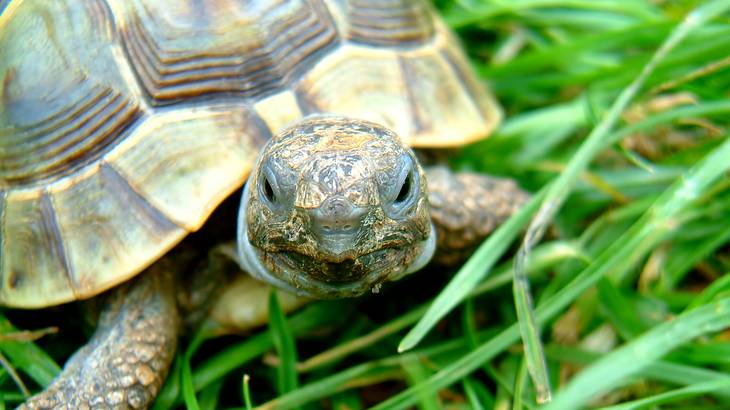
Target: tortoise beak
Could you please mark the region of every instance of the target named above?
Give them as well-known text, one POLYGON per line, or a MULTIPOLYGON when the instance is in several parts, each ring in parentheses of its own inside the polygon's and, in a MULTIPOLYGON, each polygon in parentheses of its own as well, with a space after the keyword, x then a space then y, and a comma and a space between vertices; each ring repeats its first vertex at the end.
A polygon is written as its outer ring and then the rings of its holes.
POLYGON ((368 212, 367 208, 356 206, 343 196, 335 195, 325 200, 319 207, 309 210, 311 232, 318 242, 323 260, 332 263, 340 263, 349 259, 354 259, 359 256, 356 252, 356 246, 361 235, 364 217, 368 212))
POLYGON ((320 256, 323 261, 336 264, 355 259, 359 256, 355 253, 357 239, 357 235, 338 234, 320 238, 318 239, 319 244, 320 256))

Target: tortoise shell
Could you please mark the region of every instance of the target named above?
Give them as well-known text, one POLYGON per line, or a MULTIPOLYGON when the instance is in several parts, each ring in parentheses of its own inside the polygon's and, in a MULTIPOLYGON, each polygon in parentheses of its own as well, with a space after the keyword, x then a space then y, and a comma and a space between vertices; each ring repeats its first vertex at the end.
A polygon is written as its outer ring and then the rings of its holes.
POLYGON ((413 147, 443 147, 460 145, 486 136, 501 118, 496 104, 477 81, 453 35, 423 0, 280 0, 276 1, 196 0, 11 0, 0 5, 0 304, 17 307, 40 307, 90 297, 137 274, 202 224, 218 204, 243 184, 261 146, 288 123, 313 113, 333 113, 371 120, 389 126, 413 147))

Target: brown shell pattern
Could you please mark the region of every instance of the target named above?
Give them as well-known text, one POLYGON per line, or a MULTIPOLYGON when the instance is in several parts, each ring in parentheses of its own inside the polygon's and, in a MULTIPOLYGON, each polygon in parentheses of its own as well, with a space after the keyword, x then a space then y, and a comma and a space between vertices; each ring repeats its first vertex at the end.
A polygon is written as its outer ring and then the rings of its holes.
POLYGON ((424 0, 185 0, 11 0, 0 7, 0 304, 19 307, 39 307, 90 297, 133 276, 169 250, 189 232, 198 229, 221 200, 242 185, 261 146, 287 124, 311 113, 335 113, 376 121, 392 128, 408 143, 417 147, 456 146, 486 136, 500 119, 497 106, 475 78, 457 42, 424 0))

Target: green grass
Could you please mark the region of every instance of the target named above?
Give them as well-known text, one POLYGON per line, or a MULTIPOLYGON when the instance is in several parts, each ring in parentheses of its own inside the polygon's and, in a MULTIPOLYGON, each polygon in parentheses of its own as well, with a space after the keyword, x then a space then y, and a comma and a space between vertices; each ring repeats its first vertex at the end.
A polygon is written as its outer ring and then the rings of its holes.
MULTIPOLYGON (((463 40, 478 72, 496 93, 506 112, 506 121, 493 137, 466 148, 453 159, 453 167, 511 176, 535 195, 533 200, 486 241, 462 267, 453 271, 430 269, 383 288, 380 294, 354 300, 317 302, 287 316, 280 314, 275 294, 269 300, 274 316, 269 326, 247 335, 208 338, 204 330, 183 340, 175 364, 155 408, 248 408, 273 409, 316 408, 439 409, 725 409, 730 408, 730 289, 730 205, 730 141, 727 137, 730 114, 730 8, 726 1, 572 0, 464 0, 437 2, 438 9, 463 40)), ((4 310, 0 323, 2 334, 53 325, 61 329, 34 342, 0 341, 0 408, 16 406, 23 396, 13 372, 33 391, 48 383, 70 353, 84 341, 91 328, 63 322, 72 307, 64 307, 40 317, 4 310)))

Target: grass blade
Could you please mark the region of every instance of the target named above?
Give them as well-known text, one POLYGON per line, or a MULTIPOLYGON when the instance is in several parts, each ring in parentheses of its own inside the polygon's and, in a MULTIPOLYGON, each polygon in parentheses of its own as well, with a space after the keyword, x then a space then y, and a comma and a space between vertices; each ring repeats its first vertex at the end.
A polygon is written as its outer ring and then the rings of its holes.
POLYGON ((298 384, 298 375, 296 366, 297 362, 297 354, 293 336, 291 330, 288 325, 284 314, 279 304, 277 296, 277 291, 272 288, 270 292, 269 305, 269 325, 271 332, 275 349, 279 357, 279 363, 277 367, 277 385, 279 394, 285 394, 297 388, 298 384))
POLYGON ((730 378, 723 378, 723 379, 693 384, 685 387, 665 392, 641 399, 617 405, 602 408, 601 410, 637 410, 654 408, 659 405, 686 399, 697 396, 709 394, 719 391, 730 389, 730 378))
MULTIPOLYGON (((636 376, 675 385, 688 386, 698 383, 703 382, 726 380, 728 376, 722 372, 705 368, 674 363, 666 360, 657 360, 640 369, 636 376)), ((571 363, 586 366, 599 360, 603 356, 599 353, 574 348, 556 345, 551 345, 546 348, 547 355, 552 358, 561 360, 566 363, 571 363)), ((725 400, 730 400, 730 390, 719 390, 712 394, 725 400)))
MULTIPOLYGON (((533 305, 530 294, 528 279, 525 266, 519 266, 517 262, 527 264, 526 258, 516 260, 514 266, 513 293, 519 328, 523 342, 526 368, 532 379, 535 387, 536 397, 538 404, 549 402, 552 395, 547 366, 540 337, 540 331, 534 317, 533 305)), ((515 398, 521 400, 521 396, 515 398)))
POLYGON ((495 405, 494 399, 491 395, 483 386, 480 382, 476 381, 468 377, 463 380, 463 386, 468 403, 472 410, 484 410, 493 409, 495 405))
POLYGON ((186 350, 183 356, 181 374, 181 388, 184 401, 188 410, 200 410, 200 406, 196 394, 196 390, 194 384, 191 367, 191 361, 192 357, 198 349, 205 341, 209 337, 204 326, 202 327, 195 335, 186 350))
POLYGON ((247 410, 251 410, 252 408, 252 402, 249 385, 250 379, 249 375, 248 374, 244 374, 242 381, 242 388, 244 400, 245 409, 247 410))
MULTIPOLYGON (((411 384, 416 384, 426 379, 431 373, 420 361, 418 357, 413 357, 412 359, 404 361, 401 366, 406 376, 406 380, 411 384)), ((443 403, 441 403, 436 393, 432 392, 423 392, 419 400, 419 410, 438 410, 443 408, 443 403)))
MULTIPOLYGON (((55 361, 34 343, 29 341, 27 342, 5 340, 0 342, 0 352, 4 353, 15 366, 29 376, 41 386, 46 386, 50 384, 55 376, 60 373, 61 369, 55 361)), ((4 316, 0 315, 0 333, 6 334, 17 331, 4 316)))
POLYGON ((725 298, 715 303, 706 305, 685 313, 673 320, 657 326, 640 337, 605 356, 593 365, 578 374, 566 388, 558 393, 545 410, 563 410, 578 409, 590 399, 619 385, 642 368, 655 361, 673 349, 698 336, 722 330, 730 325, 730 298, 725 298))

